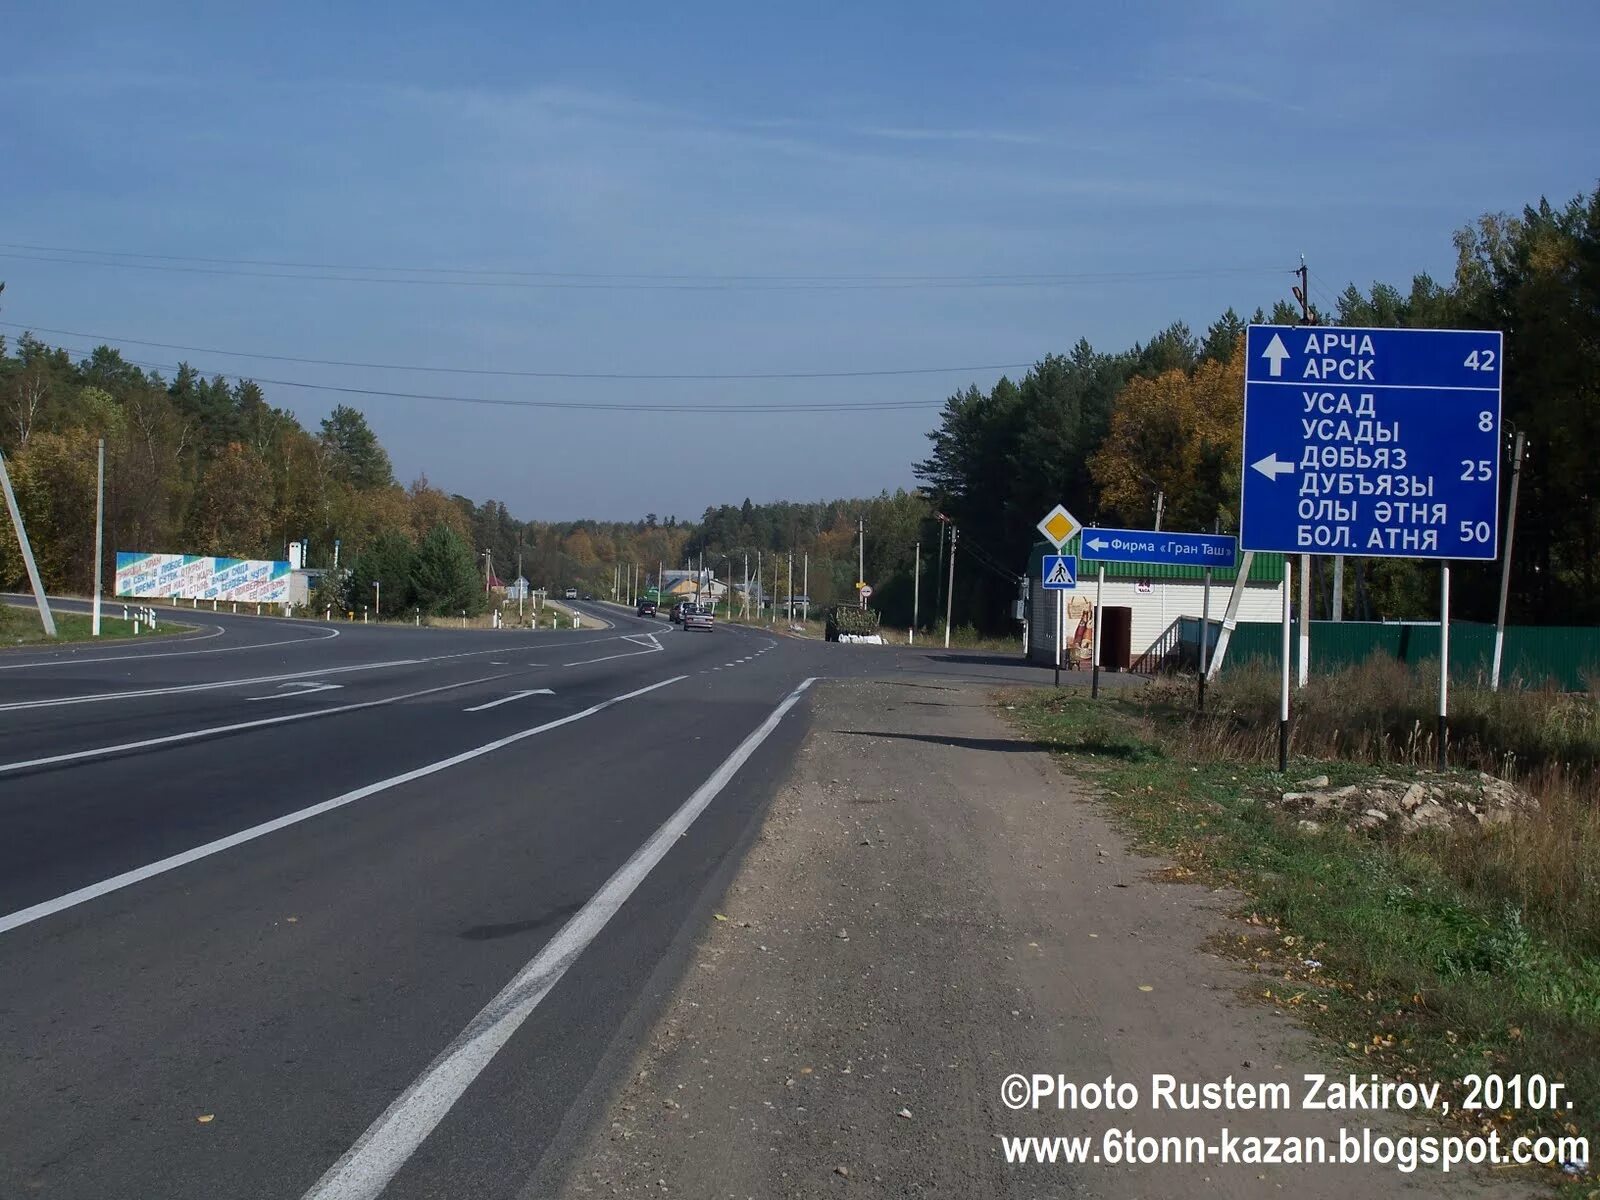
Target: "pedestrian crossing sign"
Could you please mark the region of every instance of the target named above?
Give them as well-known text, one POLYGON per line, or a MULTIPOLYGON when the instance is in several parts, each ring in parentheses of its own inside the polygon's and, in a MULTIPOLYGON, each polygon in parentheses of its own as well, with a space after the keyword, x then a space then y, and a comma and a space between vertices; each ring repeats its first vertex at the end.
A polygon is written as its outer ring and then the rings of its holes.
POLYGON ((1043 560, 1043 587, 1048 590, 1073 590, 1076 586, 1076 560, 1074 556, 1064 555, 1044 555, 1043 560))

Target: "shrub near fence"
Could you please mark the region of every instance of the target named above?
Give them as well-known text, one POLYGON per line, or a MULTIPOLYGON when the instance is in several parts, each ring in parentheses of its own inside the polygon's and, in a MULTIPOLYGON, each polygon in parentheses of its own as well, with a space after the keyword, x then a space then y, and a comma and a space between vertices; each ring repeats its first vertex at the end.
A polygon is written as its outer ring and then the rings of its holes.
MULTIPOLYGON (((1507 626, 1501 676, 1502 684, 1526 687, 1554 687, 1567 691, 1589 691, 1591 679, 1600 678, 1600 628, 1507 626)), ((1311 622, 1311 672, 1324 673, 1362 664, 1375 655, 1413 666, 1440 658, 1440 629, 1438 623, 1311 622)), ((1462 684, 1488 680, 1492 663, 1494 626, 1486 624, 1452 621, 1450 627, 1451 678, 1462 684)), ((1278 664, 1281 641, 1280 623, 1240 623, 1233 636, 1223 668, 1225 673, 1256 663, 1278 664)), ((1298 622, 1293 622, 1293 653, 1298 664, 1298 622)))

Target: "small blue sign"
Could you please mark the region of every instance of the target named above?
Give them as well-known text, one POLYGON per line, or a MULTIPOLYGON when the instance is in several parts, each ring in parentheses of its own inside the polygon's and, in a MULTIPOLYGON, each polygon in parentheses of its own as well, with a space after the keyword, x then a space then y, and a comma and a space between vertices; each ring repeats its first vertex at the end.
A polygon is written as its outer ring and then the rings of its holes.
POLYGON ((1247 332, 1239 547, 1253 551, 1431 559, 1491 560, 1497 557, 1503 340, 1500 332, 1252 325, 1247 332))
POLYGON ((1100 528, 1089 528, 1082 531, 1079 557, 1088 561, 1232 568, 1237 564, 1237 540, 1231 536, 1100 528))
POLYGON ((1076 559, 1069 555, 1044 555, 1042 562, 1042 586, 1048 590, 1074 590, 1076 586, 1076 559))

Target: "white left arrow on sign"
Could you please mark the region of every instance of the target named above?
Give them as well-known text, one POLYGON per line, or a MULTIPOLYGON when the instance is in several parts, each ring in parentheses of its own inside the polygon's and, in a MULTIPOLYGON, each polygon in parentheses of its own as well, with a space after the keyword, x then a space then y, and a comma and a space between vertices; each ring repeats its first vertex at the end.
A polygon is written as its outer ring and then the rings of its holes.
POLYGON ((1252 468, 1275 482, 1280 475, 1290 473, 1295 470, 1293 463, 1279 460, 1275 451, 1251 464, 1252 468))
POLYGON ((1085 544, 1092 550, 1099 551, 1105 548, 1109 544, 1101 538, 1097 537, 1092 537, 1085 544))

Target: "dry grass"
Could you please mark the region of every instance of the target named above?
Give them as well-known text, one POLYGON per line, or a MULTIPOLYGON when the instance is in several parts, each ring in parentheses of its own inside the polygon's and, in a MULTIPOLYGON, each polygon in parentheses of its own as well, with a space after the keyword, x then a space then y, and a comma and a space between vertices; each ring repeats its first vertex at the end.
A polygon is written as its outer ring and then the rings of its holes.
MULTIPOLYGON (((1528 925, 1586 955, 1600 956, 1600 705, 1594 696, 1539 690, 1452 688, 1448 761, 1453 769, 1486 771, 1519 784, 1539 800, 1539 814, 1503 827, 1463 830, 1416 839, 1417 848, 1469 891, 1493 902, 1511 906, 1528 925)), ((1436 764, 1437 667, 1425 663, 1414 669, 1379 656, 1360 666, 1314 679, 1294 695, 1290 752, 1297 758, 1427 770, 1436 764)), ((1225 678, 1209 693, 1207 715, 1194 716, 1192 688, 1157 684, 1145 697, 1146 715, 1164 743, 1191 761, 1273 763, 1277 757, 1278 677, 1269 670, 1245 670, 1225 678)))

